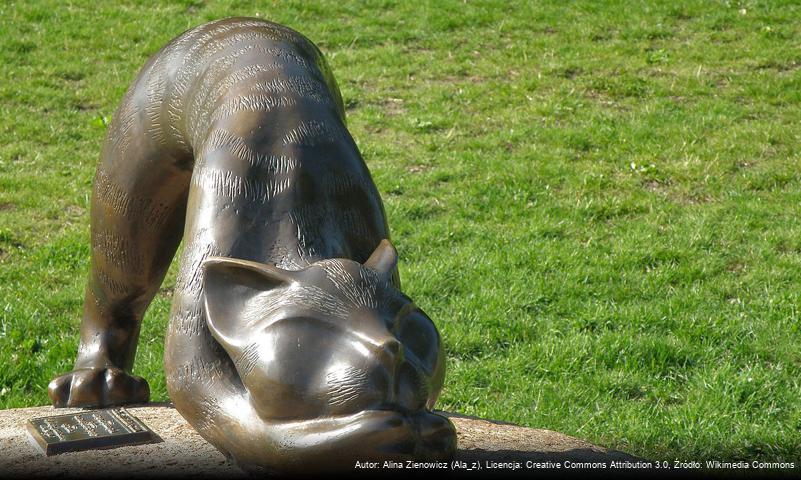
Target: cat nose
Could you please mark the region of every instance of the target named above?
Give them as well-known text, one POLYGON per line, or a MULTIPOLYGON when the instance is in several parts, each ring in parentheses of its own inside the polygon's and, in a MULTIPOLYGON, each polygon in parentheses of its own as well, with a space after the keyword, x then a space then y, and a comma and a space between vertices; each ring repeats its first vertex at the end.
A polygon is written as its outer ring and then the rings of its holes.
POLYGON ((390 353, 391 355, 396 356, 401 352, 401 346, 400 342, 396 339, 392 338, 387 341, 382 345, 383 349, 390 353))
POLYGON ((394 365, 398 363, 402 358, 402 345, 396 338, 388 338, 380 343, 378 346, 379 355, 383 357, 387 364, 394 365))
POLYGON ((362 342, 367 346, 369 350, 376 353, 381 356, 385 356, 395 358, 402 355, 403 346, 398 340, 393 333, 389 331, 385 323, 380 319, 371 314, 358 313, 350 317, 350 324, 353 333, 362 342))

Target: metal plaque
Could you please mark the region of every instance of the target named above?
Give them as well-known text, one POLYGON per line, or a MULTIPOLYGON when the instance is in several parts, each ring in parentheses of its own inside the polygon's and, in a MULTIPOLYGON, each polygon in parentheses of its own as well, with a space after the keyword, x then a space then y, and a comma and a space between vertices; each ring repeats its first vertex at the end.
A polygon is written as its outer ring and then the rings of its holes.
POLYGON ((115 408, 39 418, 29 420, 26 426, 30 437, 47 456, 63 453, 95 449, 105 449, 138 444, 159 442, 161 439, 142 422, 123 408, 115 408))

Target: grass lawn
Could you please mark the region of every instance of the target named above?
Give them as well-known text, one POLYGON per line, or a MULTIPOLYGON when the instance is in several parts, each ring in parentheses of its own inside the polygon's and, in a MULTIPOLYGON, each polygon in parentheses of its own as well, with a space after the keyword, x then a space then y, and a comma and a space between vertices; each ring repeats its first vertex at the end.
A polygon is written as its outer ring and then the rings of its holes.
MULTIPOLYGON (((320 3, 251 1, 115 2, 51 1, 2 2, 0 13, 0 408, 48 404, 46 385, 51 378, 70 369, 76 353, 83 290, 89 266, 89 195, 106 124, 128 85, 149 55, 182 31, 205 21, 233 15, 261 16, 303 31, 326 53, 346 101, 349 126, 383 195, 407 293, 430 314, 442 331, 448 355, 448 373, 439 408, 563 432, 654 459, 797 459, 801 456, 801 182, 798 175, 801 156, 801 8, 789 1, 599 2, 361 2, 340 0, 320 3)), ((167 400, 162 367, 163 343, 176 264, 144 322, 135 372, 149 379, 155 401, 167 400)))

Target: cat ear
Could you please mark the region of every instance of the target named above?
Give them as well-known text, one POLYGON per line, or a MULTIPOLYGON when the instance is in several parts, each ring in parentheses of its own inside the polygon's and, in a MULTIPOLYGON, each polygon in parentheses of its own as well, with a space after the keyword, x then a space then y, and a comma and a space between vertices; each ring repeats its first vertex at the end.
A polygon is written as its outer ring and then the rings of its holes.
POLYGON ((213 336, 217 340, 226 348, 238 344, 238 339, 248 335, 246 327, 250 320, 247 309, 250 300, 262 293, 277 287, 292 284, 295 280, 293 272, 281 269, 276 266, 239 259, 219 257, 211 257, 204 261, 202 267, 204 271, 203 284, 208 325, 213 336))
POLYGON ((393 275, 398 259, 397 251, 388 239, 383 239, 369 258, 364 264, 364 265, 385 278, 389 278, 393 275))

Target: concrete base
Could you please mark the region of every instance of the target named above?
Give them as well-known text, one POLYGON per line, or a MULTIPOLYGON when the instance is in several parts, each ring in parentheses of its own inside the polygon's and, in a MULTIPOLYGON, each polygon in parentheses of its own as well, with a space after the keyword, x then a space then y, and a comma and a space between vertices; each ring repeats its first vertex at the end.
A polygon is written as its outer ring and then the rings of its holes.
MULTIPOLYGON (((101 477, 176 476, 241 478, 245 476, 241 470, 226 461, 225 457, 198 435, 170 404, 152 404, 125 407, 163 439, 161 443, 68 453, 46 457, 29 440, 25 427, 28 419, 75 412, 80 409, 55 409, 49 406, 6 410, 0 412, 0 475, 14 477, 66 476, 77 477, 101 477)), ((459 450, 456 459, 469 463, 490 461, 501 462, 515 461, 555 462, 562 463, 566 461, 586 462, 637 461, 635 457, 619 452, 607 450, 570 436, 548 430, 534 429, 442 412, 452 420, 457 429, 459 450)))

